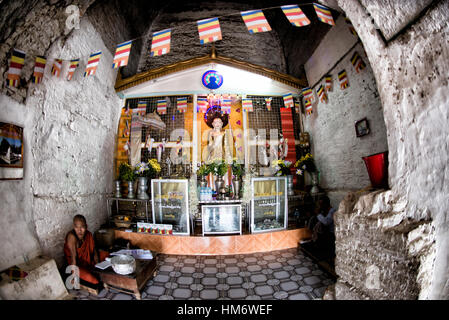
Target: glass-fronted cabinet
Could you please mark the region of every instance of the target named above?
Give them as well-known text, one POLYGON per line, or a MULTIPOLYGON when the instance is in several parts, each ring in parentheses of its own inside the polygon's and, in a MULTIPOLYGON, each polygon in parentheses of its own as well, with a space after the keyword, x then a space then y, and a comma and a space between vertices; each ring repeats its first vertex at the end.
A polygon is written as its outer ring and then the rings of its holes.
POLYGON ((286 177, 256 177, 251 180, 252 193, 251 208, 250 227, 252 233, 268 232, 270 231, 286 229, 288 221, 288 209, 287 186, 287 181, 286 177))
POLYGON ((230 234, 235 233, 242 234, 241 213, 242 209, 240 204, 225 204, 221 205, 201 205, 202 217, 202 230, 203 236, 206 234, 230 234))
POLYGON ((152 179, 151 184, 151 185, 153 221, 157 224, 169 224, 173 226, 173 234, 182 235, 190 235, 190 226, 188 200, 188 179, 152 179))

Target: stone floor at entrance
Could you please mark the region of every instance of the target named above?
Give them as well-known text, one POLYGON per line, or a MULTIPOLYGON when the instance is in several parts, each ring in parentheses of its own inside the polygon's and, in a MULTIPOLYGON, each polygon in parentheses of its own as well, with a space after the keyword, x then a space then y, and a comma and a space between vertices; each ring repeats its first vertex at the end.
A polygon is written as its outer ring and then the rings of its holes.
MULTIPOLYGON (((295 247, 290 249, 242 255, 211 256, 159 255, 157 275, 147 283, 141 293, 144 300, 166 300, 177 299, 200 300, 231 300, 235 299, 242 300, 306 300, 321 299, 327 287, 335 282, 335 279, 295 247)), ((102 289, 97 296, 82 290, 68 290, 74 299, 85 300, 134 300, 135 296, 117 292, 113 289, 102 289)))

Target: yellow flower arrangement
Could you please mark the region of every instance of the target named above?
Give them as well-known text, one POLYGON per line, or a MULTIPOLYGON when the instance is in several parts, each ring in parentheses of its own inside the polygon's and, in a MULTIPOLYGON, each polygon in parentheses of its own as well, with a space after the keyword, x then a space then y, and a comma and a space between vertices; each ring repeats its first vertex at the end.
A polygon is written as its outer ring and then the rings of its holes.
POLYGON ((300 159, 296 161, 295 166, 295 168, 298 168, 297 173, 299 175, 303 175, 301 174, 305 171, 311 172, 315 172, 316 170, 316 166, 315 164, 313 155, 309 153, 305 154, 307 155, 301 157, 300 159))

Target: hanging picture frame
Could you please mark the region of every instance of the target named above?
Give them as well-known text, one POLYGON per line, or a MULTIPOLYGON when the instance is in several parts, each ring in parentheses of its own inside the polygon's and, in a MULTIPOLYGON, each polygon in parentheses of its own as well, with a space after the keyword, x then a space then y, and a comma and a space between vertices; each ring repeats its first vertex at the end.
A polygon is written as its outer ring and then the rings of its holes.
POLYGON ((23 179, 23 128, 13 124, 0 122, 0 180, 14 180, 23 179))
POLYGON ((355 122, 355 127, 356 135, 357 137, 361 137, 366 135, 370 133, 369 123, 366 117, 362 119, 355 122))

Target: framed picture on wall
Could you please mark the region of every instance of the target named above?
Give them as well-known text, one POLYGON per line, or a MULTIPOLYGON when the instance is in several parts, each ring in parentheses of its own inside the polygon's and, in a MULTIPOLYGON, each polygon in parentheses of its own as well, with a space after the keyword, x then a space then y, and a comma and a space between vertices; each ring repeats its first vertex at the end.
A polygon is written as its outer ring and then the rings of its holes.
POLYGON ((6 180, 23 179, 23 128, 16 125, 2 122, 0 122, 0 179, 6 180))
POLYGON ((367 118, 364 118, 360 120, 355 122, 355 127, 356 135, 357 137, 361 137, 366 135, 370 133, 369 123, 368 122, 367 118))

